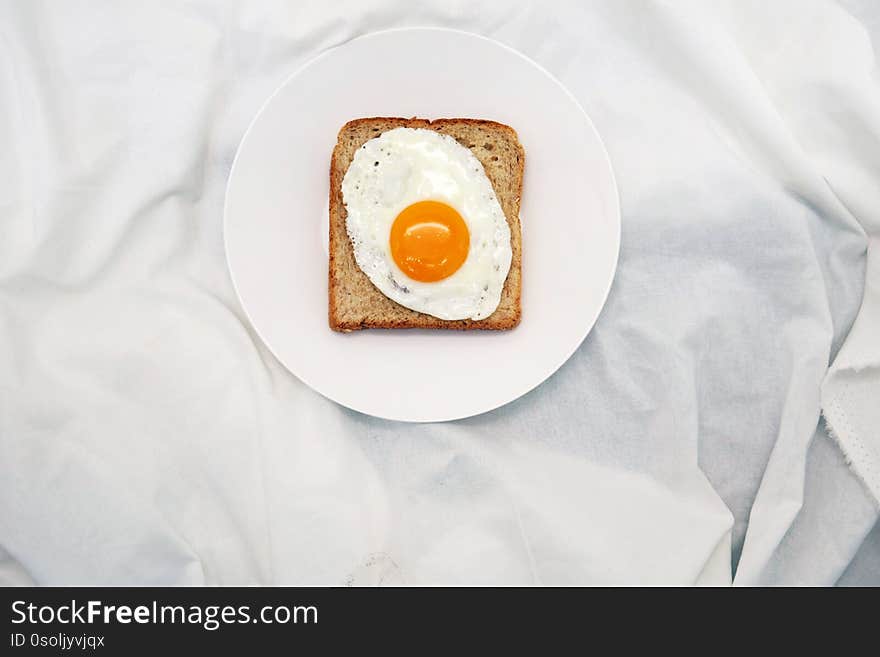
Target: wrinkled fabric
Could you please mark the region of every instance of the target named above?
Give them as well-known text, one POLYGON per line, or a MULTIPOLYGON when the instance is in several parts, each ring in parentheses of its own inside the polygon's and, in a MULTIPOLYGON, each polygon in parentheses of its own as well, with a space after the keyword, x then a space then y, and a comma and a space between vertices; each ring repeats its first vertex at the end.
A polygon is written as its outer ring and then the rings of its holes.
POLYGON ((864 296, 869 226, 880 218, 880 85, 874 55, 880 36, 880 7, 870 2, 521 2, 492 5, 450 0, 429 2, 37 2, 0 1, 0 423, 0 581, 7 584, 815 584, 880 584, 877 502, 828 432, 821 414, 821 383, 857 317, 864 296), (369 418, 323 399, 286 371, 260 343, 241 310, 227 273, 222 240, 222 203, 231 161, 248 123, 268 95, 310 57, 370 31, 409 25, 446 26, 484 34, 520 50, 554 73, 583 104, 606 143, 618 180, 622 209, 622 243, 616 280, 596 326, 569 362, 534 392, 493 412, 449 424, 411 425, 369 418))

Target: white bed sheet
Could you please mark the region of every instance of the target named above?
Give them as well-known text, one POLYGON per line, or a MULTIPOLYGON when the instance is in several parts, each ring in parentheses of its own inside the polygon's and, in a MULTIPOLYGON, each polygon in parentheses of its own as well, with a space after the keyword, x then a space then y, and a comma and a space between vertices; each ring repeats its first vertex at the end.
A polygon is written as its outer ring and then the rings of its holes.
POLYGON ((628 2, 479 4, 461 0, 350 2, 21 2, 0 2, 0 555, 0 582, 52 584, 472 584, 705 583, 778 584, 880 583, 877 501, 828 434, 820 415, 820 385, 859 312, 865 289, 867 233, 880 223, 880 92, 874 54, 880 35, 880 6, 870 2, 628 2), (569 362, 538 390, 492 413, 444 425, 406 425, 366 417, 326 401, 284 370, 257 340, 235 298, 224 263, 221 204, 230 164, 244 129, 267 95, 312 55, 367 32, 401 25, 441 25, 482 33, 517 48, 551 70, 581 100, 607 144, 619 182, 624 219, 620 263, 610 298, 593 332, 569 362))

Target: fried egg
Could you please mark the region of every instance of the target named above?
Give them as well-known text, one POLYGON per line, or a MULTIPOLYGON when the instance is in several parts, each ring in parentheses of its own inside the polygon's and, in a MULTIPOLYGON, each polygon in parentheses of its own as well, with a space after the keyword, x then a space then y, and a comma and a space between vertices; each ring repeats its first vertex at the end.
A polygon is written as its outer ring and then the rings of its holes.
POLYGON ((342 181, 343 201, 347 211, 346 227, 358 266, 382 293, 403 306, 444 320, 485 319, 497 309, 512 257, 509 226, 492 185, 477 157, 453 138, 429 129, 396 128, 366 142, 356 153, 342 181))

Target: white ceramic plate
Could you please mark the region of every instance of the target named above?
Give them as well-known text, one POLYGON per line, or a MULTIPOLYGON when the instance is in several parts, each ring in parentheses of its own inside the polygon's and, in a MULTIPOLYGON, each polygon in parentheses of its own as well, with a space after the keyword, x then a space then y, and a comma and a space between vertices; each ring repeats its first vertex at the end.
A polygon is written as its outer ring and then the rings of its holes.
POLYGON ((232 279, 246 313, 270 351, 297 377, 326 397, 363 413, 401 421, 440 421, 461 418, 492 410, 528 392, 554 373, 571 355, 591 329, 607 297, 617 263, 620 229, 618 196, 609 160, 597 132, 579 104, 552 76, 528 58, 490 39, 452 30, 417 27, 370 34, 326 52, 295 73, 265 104, 244 136, 230 174, 225 204, 225 243, 232 279), (509 332, 400 330, 366 330, 340 335, 327 328, 327 230, 328 166, 338 129, 349 119, 375 116, 489 118, 515 127, 527 154, 521 216, 523 235, 523 310, 521 326, 509 332))

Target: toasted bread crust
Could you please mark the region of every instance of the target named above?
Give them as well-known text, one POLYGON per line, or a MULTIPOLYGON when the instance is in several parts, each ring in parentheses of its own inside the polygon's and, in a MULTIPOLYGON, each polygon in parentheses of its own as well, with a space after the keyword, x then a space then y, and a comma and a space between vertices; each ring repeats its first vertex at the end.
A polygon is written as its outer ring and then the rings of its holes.
POLYGON ((340 129, 330 163, 330 205, 328 305, 329 327, 336 331, 347 332, 368 328, 421 328, 463 330, 508 330, 517 326, 521 319, 521 279, 522 259, 519 214, 525 155, 515 130, 507 125, 484 119, 435 119, 371 117, 351 120, 340 129), (380 292, 357 265, 345 225, 347 213, 342 199, 341 184, 354 153, 364 142, 397 127, 424 128, 448 134, 470 149, 483 165, 501 204, 511 231, 512 260, 499 305, 493 314, 482 320, 444 320, 403 307, 380 292))

